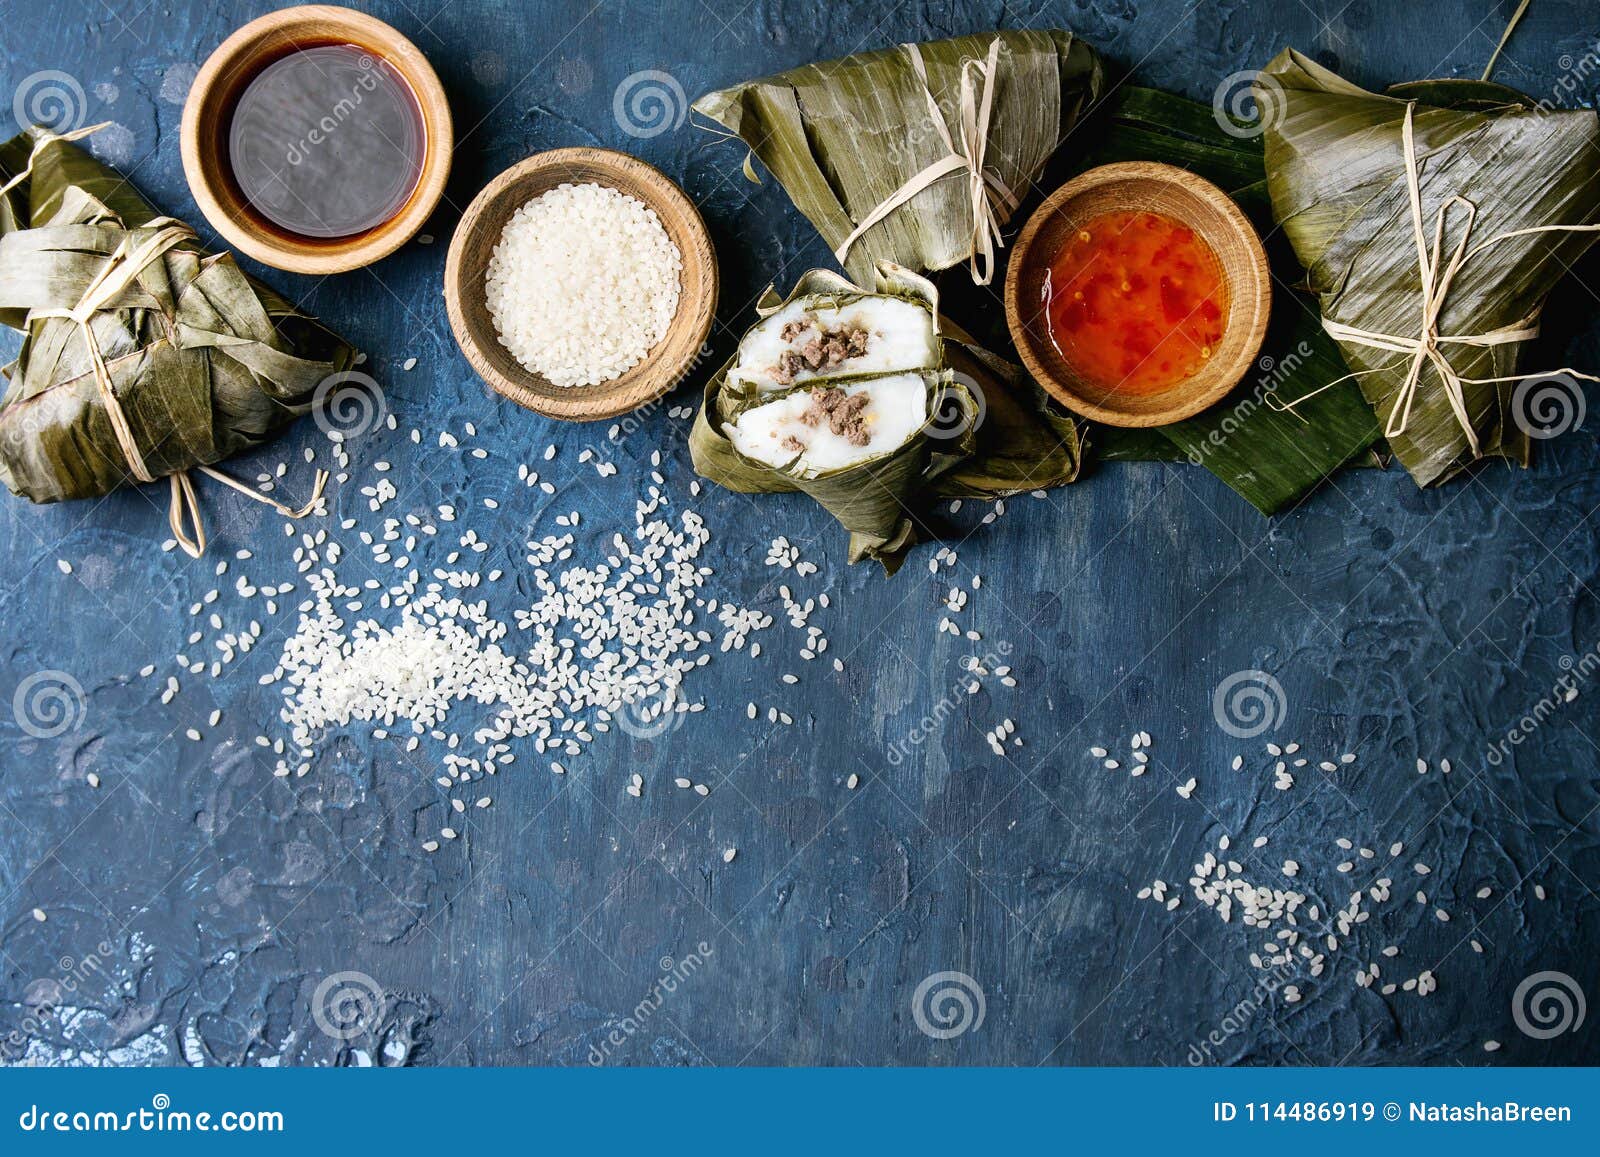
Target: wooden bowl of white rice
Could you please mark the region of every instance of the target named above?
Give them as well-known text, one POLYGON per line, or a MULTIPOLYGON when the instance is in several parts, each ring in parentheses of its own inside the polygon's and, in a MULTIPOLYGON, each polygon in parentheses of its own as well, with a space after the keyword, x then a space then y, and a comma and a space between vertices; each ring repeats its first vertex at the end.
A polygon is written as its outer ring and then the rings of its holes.
POLYGON ((537 154, 498 175, 469 205, 451 241, 445 275, 445 298, 452 329, 469 362, 491 388, 519 404, 552 418, 598 421, 627 413, 672 391, 700 361, 713 322, 718 294, 717 263, 704 222, 685 193, 657 169, 624 153, 594 148, 568 148, 537 154))

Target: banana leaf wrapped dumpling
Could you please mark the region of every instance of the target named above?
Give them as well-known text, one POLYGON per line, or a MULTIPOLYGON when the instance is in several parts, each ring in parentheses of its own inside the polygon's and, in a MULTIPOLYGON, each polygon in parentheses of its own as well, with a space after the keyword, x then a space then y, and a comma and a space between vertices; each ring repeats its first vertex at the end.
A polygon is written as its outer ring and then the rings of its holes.
POLYGON ((810 270, 785 300, 769 290, 757 309, 762 318, 708 385, 689 443, 697 472, 727 489, 748 493, 804 492, 825 507, 850 533, 849 559, 877 558, 891 575, 917 540, 926 504, 936 497, 995 497, 1072 482, 1078 473, 1079 449, 1076 427, 1019 369, 971 345, 962 334, 942 334, 934 286, 906 270, 885 264, 871 293, 828 271, 810 270))
POLYGON ((1600 233, 1600 121, 1593 110, 1548 109, 1504 86, 1464 81, 1423 81, 1377 95, 1350 84, 1291 49, 1271 61, 1255 83, 1265 126, 1265 159, 1273 210, 1319 295, 1324 328, 1334 337, 1397 457, 1421 486, 1446 480, 1477 458, 1497 455, 1526 465, 1534 421, 1519 387, 1518 366, 1523 345, 1537 335, 1539 314, 1553 287, 1600 233))
POLYGON ((970 261, 974 280, 987 284, 994 271, 1000 231, 1044 166, 1100 92, 1103 66, 1093 48, 1068 30, 1003 30, 896 47, 806 65, 708 94, 696 101, 693 110, 740 138, 775 176, 857 282, 868 283, 881 260, 929 273, 970 261))
POLYGON ((210 465, 267 441, 311 408, 321 386, 338 380, 354 362, 354 348, 241 271, 228 253, 208 254, 185 224, 160 215, 118 174, 67 138, 34 128, 0 146, 0 321, 26 333, 0 405, 0 483, 37 503, 98 496, 127 483, 172 479, 174 537, 191 555, 203 551, 205 537, 188 471, 197 467, 287 514, 301 514, 209 469, 210 465))

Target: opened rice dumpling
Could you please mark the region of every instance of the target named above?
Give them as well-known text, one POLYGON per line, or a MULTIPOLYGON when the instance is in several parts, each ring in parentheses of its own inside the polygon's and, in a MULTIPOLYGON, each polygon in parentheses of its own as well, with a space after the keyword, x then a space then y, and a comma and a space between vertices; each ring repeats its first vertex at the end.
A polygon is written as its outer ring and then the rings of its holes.
POLYGON ((1290 49, 1272 61, 1256 80, 1257 104, 1266 111, 1265 157, 1274 215, 1289 238, 1320 300, 1324 328, 1335 338, 1397 457, 1421 486, 1446 480, 1476 458, 1497 455, 1527 464, 1530 416, 1516 412, 1519 353, 1537 333, 1540 311, 1553 287, 1600 233, 1600 122, 1592 110, 1550 110, 1505 87, 1477 82, 1420 82, 1381 96, 1358 88, 1290 49))
POLYGON ((922 271, 937 271, 969 261, 975 281, 989 283, 1001 242, 1000 231, 1049 158, 1099 93, 1103 74, 1097 53, 1071 32, 1007 30, 863 53, 806 66, 708 94, 693 109, 740 137, 780 182, 857 282, 869 283, 880 260, 922 271))
MULTIPOLYGON (((171 521, 175 538, 193 555, 204 549, 204 533, 187 473, 263 443, 311 408, 319 386, 350 367, 354 348, 242 272, 229 254, 207 254, 185 224, 159 215, 124 178, 65 137, 34 128, 0 146, 0 321, 26 333, 0 407, 0 482, 37 503, 98 496, 127 483, 171 478, 174 505, 171 521)), ((297 512, 223 477, 227 482, 291 515, 297 512)))
POLYGON ((798 297, 757 324, 740 343, 738 358, 729 373, 730 381, 772 391, 807 382, 904 370, 936 368, 940 359, 939 342, 932 313, 920 302, 884 294, 829 294, 798 297))
POLYGON ((928 416, 928 388, 920 374, 904 373, 838 384, 811 385, 787 392, 777 399, 745 410, 723 429, 736 449, 745 456, 788 471, 796 478, 812 479, 830 471, 848 468, 881 456, 901 446, 921 428, 928 416))
POLYGON ((959 332, 942 333, 934 286, 905 269, 884 264, 872 293, 827 270, 807 272, 786 300, 769 291, 757 308, 761 318, 709 384, 690 439, 691 456, 699 474, 731 490, 747 493, 804 492, 824 506, 851 533, 849 561, 877 558, 891 575, 915 542, 928 503, 935 497, 995 497, 1068 483, 1078 475, 1079 448, 1076 424, 1018 369, 973 345, 959 332))

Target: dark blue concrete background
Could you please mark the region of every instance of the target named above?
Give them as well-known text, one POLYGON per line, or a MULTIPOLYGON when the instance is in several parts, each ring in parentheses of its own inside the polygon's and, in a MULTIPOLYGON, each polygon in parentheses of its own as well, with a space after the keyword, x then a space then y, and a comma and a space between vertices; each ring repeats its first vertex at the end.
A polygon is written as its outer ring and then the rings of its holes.
MULTIPOLYGON (((1045 501, 1019 499, 990 527, 967 505, 956 571, 929 578, 926 547, 896 580, 844 564, 842 533, 807 501, 703 494, 720 593, 774 610, 778 581, 834 599, 818 616, 846 670, 799 663, 776 627, 761 661, 720 658, 689 684, 708 709, 660 738, 603 735, 563 782, 530 755, 496 780, 494 808, 467 818, 463 840, 430 857, 417 844, 445 820, 430 763, 356 731, 327 740, 310 776, 278 782, 250 740, 276 712, 276 692, 256 686, 294 612, 265 623, 270 641, 226 681, 195 679, 169 708, 132 672, 183 649, 188 605, 218 581, 209 563, 248 543, 257 582, 292 573, 279 518, 207 486, 218 542, 206 564, 163 553, 165 494, 156 488, 50 509, 0 502, 0 696, 40 671, 66 671, 85 689, 81 724, 38 740, 0 711, 0 1022, 7 1058, 47 1063, 581 1063, 615 1033, 610 1064, 1186 1064, 1202 1054, 1227 1063, 1594 1063, 1600 1056, 1596 1019, 1546 1041, 1518 1030, 1510 1002, 1522 979, 1552 969, 1600 998, 1600 779, 1588 682, 1497 767, 1484 753, 1600 641, 1595 420, 1522 472, 1496 467, 1426 494, 1399 472, 1349 471, 1290 514, 1265 521, 1202 470, 1173 464, 1104 467, 1045 501), (1228 833, 1249 877, 1280 885, 1283 858, 1302 863, 1297 885, 1333 909, 1361 876, 1338 874, 1338 836, 1374 848, 1396 891, 1294 1004, 1254 995, 1256 936, 1186 896, 1190 865, 1228 833), (1212 690, 1232 671, 1271 671, 1288 702, 1277 742, 1298 739, 1315 759, 1355 750, 1354 767, 1275 791, 1259 743, 1232 740, 1212 720, 1212 690), (985 993, 984 1023, 948 1041, 919 1032, 911 1007, 919 981, 944 969, 965 972, 985 993), (1006 641, 1020 686, 985 685, 904 761, 886 756, 957 683, 959 657, 1006 641), (382 1014, 347 1043, 319 1031, 310 1009, 319 983, 342 970, 369 975, 384 992, 382 1014), (977 647, 934 633, 950 574, 985 579, 963 617, 986 636, 977 647), (1135 781, 1085 755, 1138 729, 1155 737, 1153 772, 1135 781), (705 943, 699 969, 636 1027, 626 1023, 662 973, 705 943), (768 540, 780 528, 823 570, 803 581, 762 566, 768 540), (1358 989, 1354 973, 1372 961, 1393 981, 1432 969, 1433 995, 1358 989), (1011 717, 1028 744, 997 760, 982 733, 1011 717), (1187 897, 1175 913, 1134 895, 1158 875, 1187 897), (749 700, 786 707, 795 727, 746 722, 749 700), (713 785, 706 799, 670 787, 680 771, 713 785), (642 801, 622 790, 634 769, 648 781, 642 801)), ((1260 0, 903 4, 803 0, 505 3, 405 0, 360 6, 395 24, 429 55, 449 92, 459 134, 452 179, 431 234, 372 269, 320 280, 257 271, 367 350, 403 431, 355 444, 356 476, 332 504, 357 514, 373 460, 394 460, 403 510, 456 501, 513 576, 525 538, 577 507, 591 548, 631 522, 632 499, 657 447, 676 502, 687 499, 686 422, 657 411, 614 452, 621 474, 602 483, 575 456, 604 430, 547 422, 488 395, 453 345, 439 294, 444 247, 462 205, 500 169, 542 148, 591 143, 636 151, 683 182, 715 233, 725 286, 716 344, 726 352, 760 288, 828 258, 779 188, 742 181, 737 150, 688 127, 641 140, 620 131, 611 104, 623 78, 650 68, 670 73, 691 98, 718 85, 854 50, 1003 26, 1074 28, 1137 79, 1208 100, 1217 79, 1295 45, 1364 85, 1480 71, 1514 3, 1260 0), (402 433, 472 420, 493 457, 482 462, 412 446, 402 433), (510 474, 554 439, 561 498, 537 502, 510 474)), ((199 62, 262 3, 73 0, 5 6, 0 92, 50 68, 81 83, 87 119, 116 122, 95 141, 159 205, 210 233, 184 185, 177 140, 183 94, 199 62)), ((1592 3, 1536 0, 1497 77, 1568 106, 1594 98, 1595 71, 1560 89, 1600 34, 1592 3)), ((325 442, 309 422, 236 471, 246 476, 325 442)), ((1548 357, 1600 366, 1593 327, 1548 357)))

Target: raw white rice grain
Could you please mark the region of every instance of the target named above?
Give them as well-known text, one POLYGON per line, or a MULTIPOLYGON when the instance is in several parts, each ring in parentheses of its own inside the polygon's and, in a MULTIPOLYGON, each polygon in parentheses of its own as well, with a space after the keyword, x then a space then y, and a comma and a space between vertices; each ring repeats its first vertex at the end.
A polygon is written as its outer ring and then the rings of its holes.
POLYGON ((665 333, 678 307, 682 258, 653 209, 619 191, 595 184, 564 184, 528 202, 511 216, 491 257, 485 281, 488 308, 504 345, 522 365, 562 387, 608 382, 639 363, 665 333))

